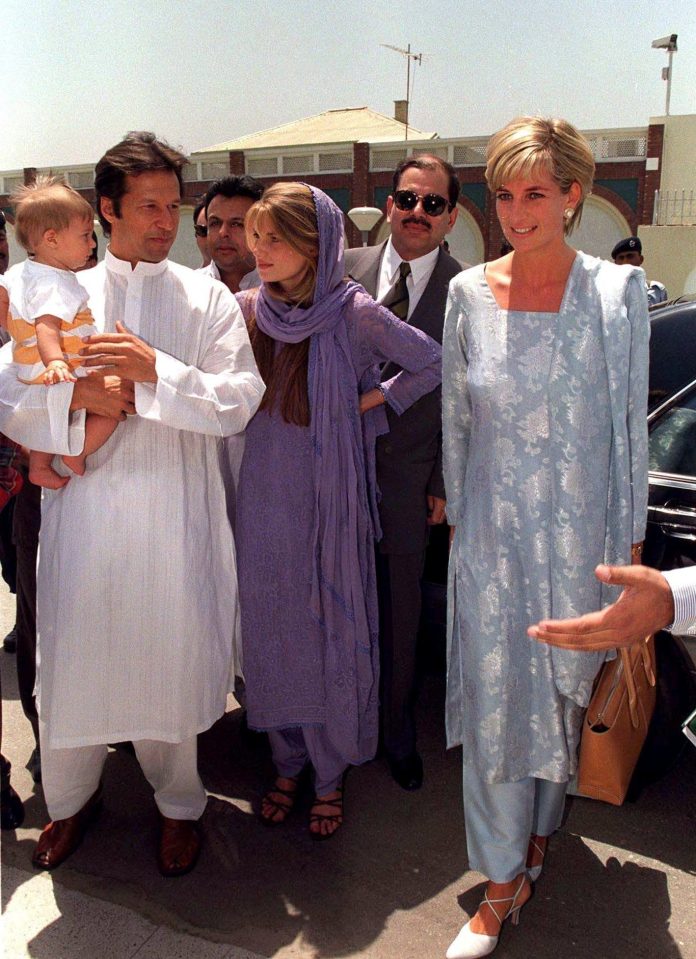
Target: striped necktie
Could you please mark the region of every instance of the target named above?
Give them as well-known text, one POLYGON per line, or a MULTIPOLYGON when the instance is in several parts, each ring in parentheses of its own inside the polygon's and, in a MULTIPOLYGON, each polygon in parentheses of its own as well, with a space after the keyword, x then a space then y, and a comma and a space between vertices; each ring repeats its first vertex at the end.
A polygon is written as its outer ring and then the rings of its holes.
POLYGON ((411 273, 410 262, 402 261, 399 267, 399 276, 392 288, 390 289, 381 304, 386 307, 400 319, 406 321, 408 316, 409 304, 409 295, 407 283, 407 278, 411 273))

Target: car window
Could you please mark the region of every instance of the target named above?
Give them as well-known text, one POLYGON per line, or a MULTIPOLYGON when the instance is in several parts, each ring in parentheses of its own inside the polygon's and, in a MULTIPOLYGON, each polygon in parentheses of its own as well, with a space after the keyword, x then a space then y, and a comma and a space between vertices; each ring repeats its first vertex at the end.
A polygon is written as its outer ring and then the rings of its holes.
POLYGON ((678 404, 670 408, 651 428, 649 439, 649 470, 696 477, 696 392, 691 394, 678 404))
POLYGON ((650 358, 649 410, 653 410, 680 389, 696 379, 696 351, 692 347, 696 330, 696 303, 684 303, 676 306, 668 307, 651 315, 650 358))

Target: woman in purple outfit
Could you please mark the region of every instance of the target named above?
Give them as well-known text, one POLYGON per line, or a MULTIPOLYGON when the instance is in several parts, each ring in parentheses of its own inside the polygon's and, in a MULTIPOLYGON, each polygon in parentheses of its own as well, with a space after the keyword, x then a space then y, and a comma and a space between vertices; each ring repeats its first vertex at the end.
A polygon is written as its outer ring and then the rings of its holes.
POLYGON ((277 778, 261 805, 261 819, 269 825, 283 823, 295 802, 299 775, 308 763, 313 767, 315 792, 309 827, 313 839, 328 839, 342 823, 342 784, 346 767, 372 759, 378 739, 378 628, 374 544, 380 533, 376 502, 374 448, 376 436, 386 431, 385 401, 399 414, 440 382, 440 345, 395 317, 344 276, 342 213, 324 192, 297 182, 273 185, 246 215, 247 238, 263 282, 261 289, 238 294, 259 368, 267 387, 262 405, 247 429, 237 502, 237 539, 243 656, 249 726, 269 733, 277 778), (395 361, 403 371, 379 385, 379 363, 395 361))

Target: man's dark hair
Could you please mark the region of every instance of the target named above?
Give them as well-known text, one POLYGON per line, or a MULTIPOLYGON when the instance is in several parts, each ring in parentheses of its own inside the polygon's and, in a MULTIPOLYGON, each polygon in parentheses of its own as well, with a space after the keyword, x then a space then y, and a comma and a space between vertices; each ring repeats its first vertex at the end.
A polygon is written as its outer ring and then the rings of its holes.
POLYGON ((455 207, 460 193, 460 184, 453 166, 438 156, 429 154, 422 154, 417 156, 410 156, 398 164, 393 175, 393 193, 399 189, 399 182, 404 172, 410 168, 422 170, 440 170, 448 177, 448 199, 450 212, 455 207))
POLYGON ((197 224, 198 217, 201 211, 205 209, 205 197, 204 199, 199 200, 194 207, 192 216, 194 225, 195 227, 197 224))
POLYGON ((248 197, 255 202, 261 199, 265 188, 261 181, 253 177, 246 175, 239 176, 235 175, 230 175, 214 182, 207 192, 203 201, 206 211, 212 199, 216 196, 221 195, 227 198, 232 198, 237 196, 248 197))
POLYGON ((176 176, 183 193, 182 170, 187 161, 186 156, 173 148, 150 132, 130 131, 122 141, 107 151, 97 164, 95 170, 95 185, 97 213, 105 235, 110 235, 110 224, 102 215, 100 202, 102 197, 112 200, 114 213, 118 218, 121 214, 120 202, 126 191, 126 177, 157 171, 173 172, 176 176))

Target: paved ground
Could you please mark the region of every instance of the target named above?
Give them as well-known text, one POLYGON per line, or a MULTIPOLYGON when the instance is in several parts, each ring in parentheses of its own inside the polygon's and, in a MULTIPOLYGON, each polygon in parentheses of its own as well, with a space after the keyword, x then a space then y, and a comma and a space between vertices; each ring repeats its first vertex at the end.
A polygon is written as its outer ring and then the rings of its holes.
MULTIPOLYGON (((364 957, 375 959, 438 959, 482 895, 481 876, 467 872, 461 817, 458 752, 444 750, 442 727, 442 684, 437 675, 428 676, 421 705, 421 740, 427 780, 421 793, 407 794, 394 785, 381 761, 351 772, 347 783, 346 825, 330 843, 311 843, 306 830, 307 804, 281 829, 264 829, 254 816, 257 798, 271 771, 266 753, 240 736, 239 712, 231 711, 201 740, 201 772, 211 796, 205 818, 206 844, 197 870, 177 880, 162 880, 154 864, 156 821, 150 791, 134 759, 122 752, 110 752, 105 771, 105 810, 78 852, 52 875, 35 873, 30 864, 31 851, 46 816, 40 788, 35 788, 24 767, 32 748, 29 728, 18 705, 13 657, 0 651, 4 699, 4 751, 13 763, 13 783, 27 804, 24 827, 2 836, 3 957, 46 959, 220 959, 364 957)), ((673 772, 631 804, 616 808, 585 800, 570 800, 567 821, 551 843, 548 867, 517 929, 505 929, 496 958, 520 959, 696 959, 696 749, 688 749, 673 772)), ((0 593, 0 638, 12 624, 13 611, 10 597, 0 593)))

